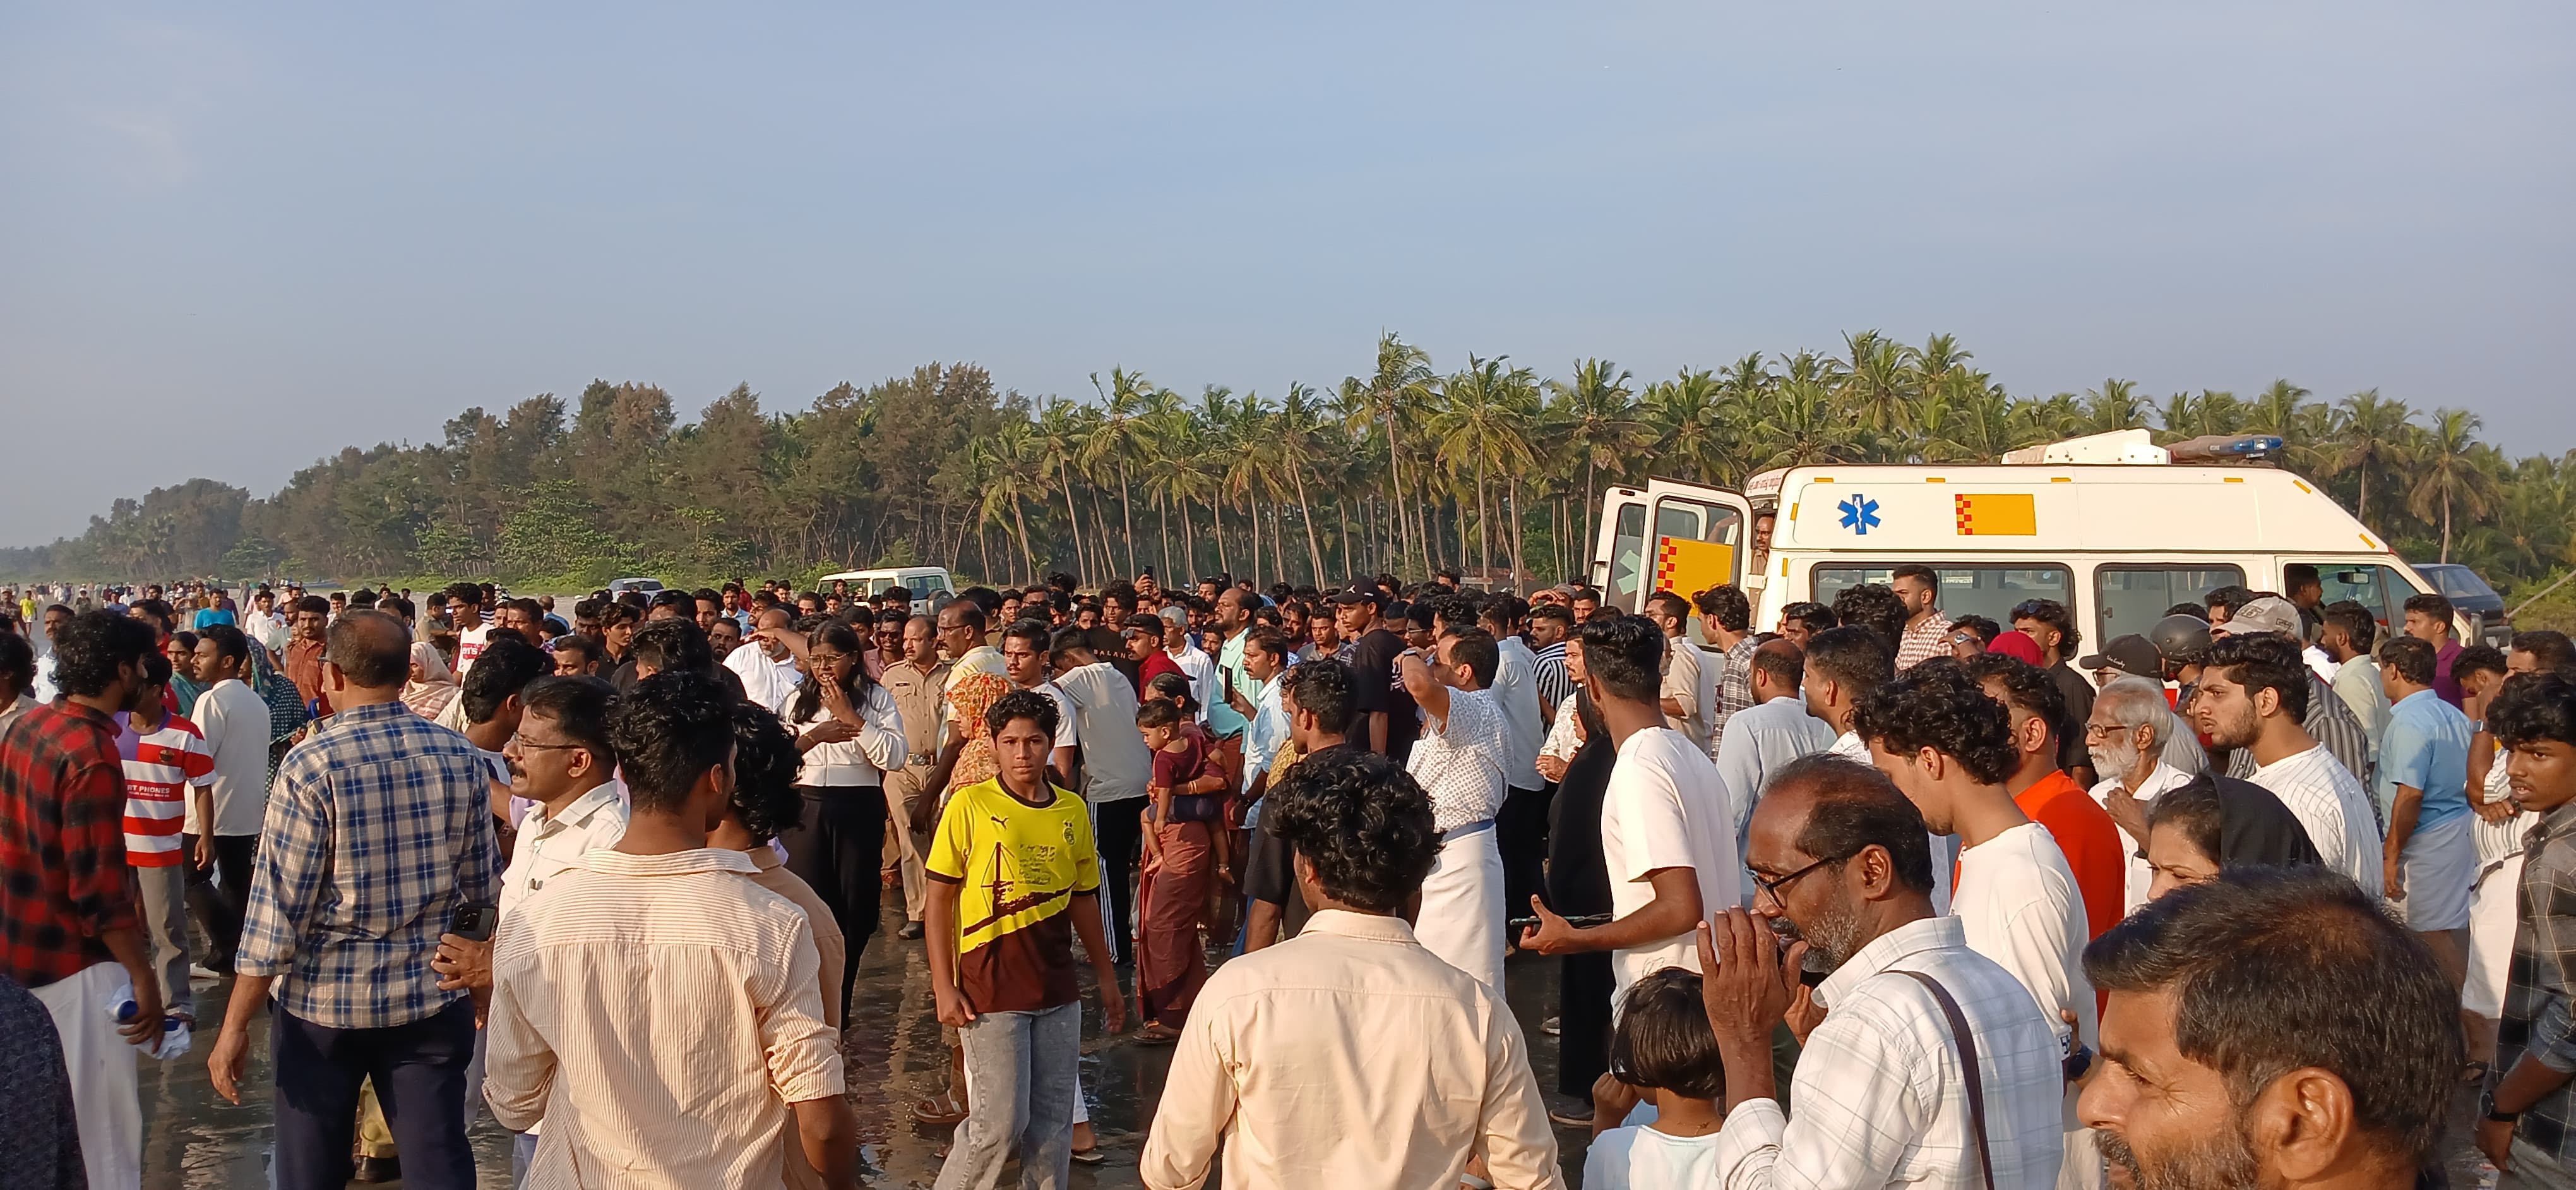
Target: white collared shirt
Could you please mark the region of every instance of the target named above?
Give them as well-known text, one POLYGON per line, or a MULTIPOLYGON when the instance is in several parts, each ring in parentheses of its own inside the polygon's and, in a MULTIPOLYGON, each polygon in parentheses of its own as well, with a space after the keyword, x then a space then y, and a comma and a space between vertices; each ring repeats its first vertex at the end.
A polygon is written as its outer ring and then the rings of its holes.
MULTIPOLYGON (((856 739, 818 744, 803 754, 796 782, 800 786, 833 787, 882 787, 886 771, 902 768, 906 755, 905 725, 891 693, 883 684, 871 682, 855 709, 862 723, 856 739)), ((833 720, 818 700, 813 714, 792 726, 800 737, 833 720)))
POLYGON ((591 849, 612 847, 621 840, 629 817, 628 794, 621 781, 613 778, 580 795, 557 816, 548 816, 542 804, 530 809, 520 821, 520 832, 511 858, 503 873, 498 905, 504 920, 528 895, 543 888, 547 882, 579 865, 580 857, 591 849))
MULTIPOLYGON (((2123 828, 2117 828, 2122 845, 2129 858, 2124 883, 2124 916, 2148 900, 2154 871, 2143 856, 2143 840, 2136 839, 2123 828)), ((2191 781, 2194 777, 2160 760, 2140 789, 2130 791, 2131 796, 2142 806, 2150 806, 2156 797, 2191 781)), ((2108 795, 2123 784, 2121 777, 2113 776, 2098 783, 2089 791, 2096 802, 2107 806, 2108 795)))
POLYGON ((2375 900, 2384 892, 2383 853, 2372 801, 2357 778, 2320 743, 2306 750, 2256 768, 2249 779, 2271 791, 2300 820, 2325 867, 2348 876, 2375 900))
POLYGON ((2061 1055, 2034 998, 2008 971, 1968 949, 1957 918, 1937 917, 1910 922, 1874 939, 1824 981, 1815 996, 1829 1011, 1803 1048, 1791 1088, 1794 1119, 1787 1119, 1774 1099, 1748 1100, 1729 1113, 1719 1137, 1716 1185, 1732 1190, 1827 1187, 1837 1190, 1980 1190, 1986 1184, 1977 1158, 1961 1065, 1942 1011, 1927 988, 1898 970, 1920 971, 1935 978, 1959 1005, 1978 1050, 1994 1185, 2001 1190, 2048 1190, 2056 1186, 2063 1157, 2061 1055))
POLYGON ((746 642, 756 647, 737 648, 721 663, 741 679, 748 700, 785 719, 787 702, 804 680, 791 655, 773 660, 754 642, 746 642))

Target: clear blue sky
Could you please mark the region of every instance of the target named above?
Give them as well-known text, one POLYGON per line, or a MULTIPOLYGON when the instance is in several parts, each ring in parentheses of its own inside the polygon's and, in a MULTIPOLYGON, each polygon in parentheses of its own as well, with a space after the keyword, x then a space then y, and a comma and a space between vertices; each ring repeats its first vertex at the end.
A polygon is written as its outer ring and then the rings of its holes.
POLYGON ((101 5, 29 1, 0 8, 0 404, 10 430, 0 545, 75 533, 113 498, 203 474, 263 493, 342 443, 435 439, 446 416, 604 378, 660 382, 688 414, 740 380, 779 410, 931 360, 977 360, 1024 393, 1088 394, 1086 374, 1123 363, 1175 388, 1323 386, 1363 368, 1378 330, 1397 329, 1448 365, 1499 352, 1557 375, 1578 355, 1608 355, 1646 379, 1756 351, 1838 347, 1843 330, 1955 334, 2015 392, 2079 390, 2120 375, 2155 393, 2293 379, 2330 398, 2370 385, 2420 406, 2467 405, 2518 452, 2576 447, 2576 401, 2564 362, 2576 272, 2576 5, 2537 3, 1798 4, 796 5, 101 5))

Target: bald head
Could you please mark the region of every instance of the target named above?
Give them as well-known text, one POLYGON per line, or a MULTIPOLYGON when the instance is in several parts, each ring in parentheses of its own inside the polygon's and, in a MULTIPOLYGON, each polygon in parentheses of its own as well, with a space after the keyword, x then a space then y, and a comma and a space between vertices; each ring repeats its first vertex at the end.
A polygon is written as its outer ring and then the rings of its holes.
POLYGON ((342 614, 329 628, 326 641, 325 660, 340 670, 348 685, 366 691, 399 690, 407 680, 410 661, 411 634, 399 618, 375 610, 353 610, 342 614))
POLYGON ((1756 702, 1766 702, 1773 698, 1798 695, 1805 657, 1804 650, 1794 642, 1784 637, 1766 642, 1756 648, 1752 658, 1750 679, 1753 686, 1756 702))
POLYGON ((782 631, 788 628, 793 622, 790 614, 783 609, 771 608, 756 615, 754 619, 755 630, 773 629, 782 631))

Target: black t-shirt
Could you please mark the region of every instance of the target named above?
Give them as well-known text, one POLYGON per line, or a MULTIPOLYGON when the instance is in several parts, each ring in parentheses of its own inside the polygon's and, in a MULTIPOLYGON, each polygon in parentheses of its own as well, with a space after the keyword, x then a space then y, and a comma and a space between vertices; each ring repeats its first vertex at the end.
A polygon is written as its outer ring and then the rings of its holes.
POLYGON ((2088 765, 2092 762, 2085 741, 2085 732, 2095 697, 2095 689, 2090 681, 2062 661, 2047 671, 2058 687, 2066 703, 2067 721, 2060 725, 2059 769, 2071 772, 2076 765, 2088 765))
MULTIPOLYGON (((1252 832, 1250 855, 1244 869, 1244 889, 1250 899, 1280 905, 1283 909, 1283 937, 1293 938, 1301 931, 1311 911, 1298 890, 1293 861, 1294 848, 1270 831, 1265 817, 1263 827, 1252 832)), ((1359 750, 1345 743, 1320 749, 1297 762, 1302 764, 1340 752, 1359 750)))
MULTIPOLYGON (((1396 659, 1406 649, 1401 637, 1381 626, 1365 634, 1357 643, 1351 662, 1353 673, 1353 707, 1361 713, 1384 712, 1387 717, 1387 755, 1399 765, 1405 764, 1419 731, 1416 704, 1396 676, 1396 659)), ((1356 745, 1366 746, 1368 730, 1364 719, 1353 723, 1352 737, 1356 745)))
POLYGON ((1609 739, 1595 735, 1571 759, 1551 802, 1547 868, 1544 884, 1545 897, 1554 913, 1572 916, 1612 912, 1611 883, 1601 841, 1601 811, 1617 754, 1609 739))

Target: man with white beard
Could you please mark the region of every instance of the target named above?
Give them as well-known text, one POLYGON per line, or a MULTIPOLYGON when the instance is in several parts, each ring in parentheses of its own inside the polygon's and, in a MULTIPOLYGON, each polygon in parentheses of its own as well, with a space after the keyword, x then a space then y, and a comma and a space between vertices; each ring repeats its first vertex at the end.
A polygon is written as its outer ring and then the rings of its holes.
POLYGON ((2086 744, 2097 771, 2105 777, 2089 791, 2120 828, 2122 844, 2131 857, 2124 886, 2123 916, 2147 900, 2153 870, 2143 857, 2147 809, 2158 795, 2189 782, 2197 772, 2187 772, 2169 762, 2166 744, 2180 729, 2180 721, 2167 709, 2161 684, 2138 676, 2124 676, 2107 683, 2099 693, 2085 727, 2086 744))

